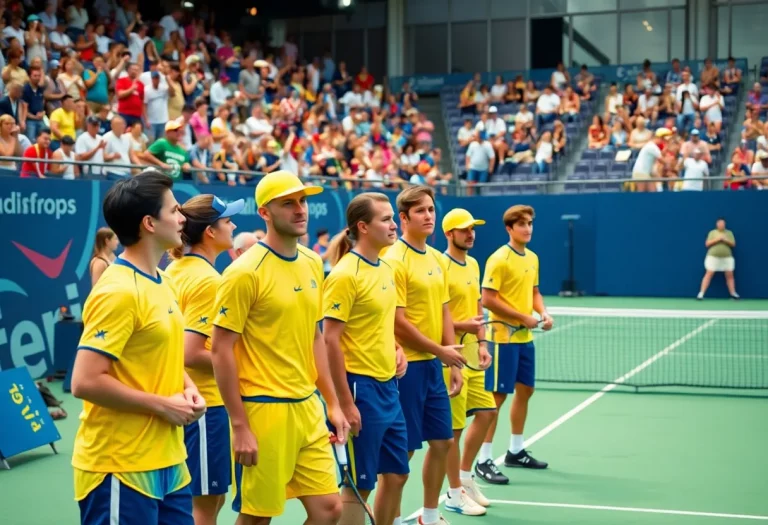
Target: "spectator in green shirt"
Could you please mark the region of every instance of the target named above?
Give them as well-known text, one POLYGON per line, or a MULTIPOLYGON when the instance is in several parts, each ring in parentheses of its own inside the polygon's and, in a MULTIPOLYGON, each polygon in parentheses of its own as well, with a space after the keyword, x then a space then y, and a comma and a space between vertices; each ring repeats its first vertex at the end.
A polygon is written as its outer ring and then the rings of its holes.
POLYGON ((739 299, 739 295, 735 292, 735 281, 734 277, 735 261, 733 255, 733 249, 735 246, 735 238, 732 232, 726 229, 726 224, 725 219, 721 217, 716 221, 716 229, 710 231, 707 237, 705 244, 707 251, 704 264, 706 271, 701 283, 701 287, 697 299, 702 300, 709 286, 713 275, 717 272, 724 272, 725 276, 726 284, 732 299, 739 299))
POLYGON ((147 162, 159 167, 163 170, 176 181, 182 180, 182 172, 188 172, 190 169, 190 158, 188 153, 179 142, 181 138, 181 130, 183 126, 182 118, 166 122, 165 129, 165 137, 154 142, 143 155, 143 159, 147 162))

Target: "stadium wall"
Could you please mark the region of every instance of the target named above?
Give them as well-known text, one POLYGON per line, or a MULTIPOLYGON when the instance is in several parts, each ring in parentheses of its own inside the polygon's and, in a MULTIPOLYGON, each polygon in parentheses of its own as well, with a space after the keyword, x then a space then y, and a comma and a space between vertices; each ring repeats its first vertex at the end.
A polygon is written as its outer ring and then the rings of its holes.
MULTIPOLYGON (((768 248, 764 231, 768 220, 768 192, 694 192, 686 193, 545 195, 469 198, 441 197, 437 202, 438 220, 453 207, 464 207, 489 223, 478 229, 478 240, 473 255, 483 264, 489 254, 508 239, 500 219, 506 207, 519 203, 534 205, 537 215, 532 246, 541 259, 540 284, 544 294, 556 294, 568 272, 568 246, 567 223, 560 218, 565 214, 579 214, 575 227, 575 273, 581 289, 590 295, 695 297, 703 271, 704 239, 718 216, 725 216, 736 237, 736 273, 739 293, 745 298, 768 298, 768 281, 765 277, 768 248)), ((67 363, 57 362, 54 344, 59 306, 67 305, 78 318, 90 288, 88 269, 96 228, 104 225, 101 209, 102 199, 111 182, 5 179, 0 182, 0 242, 0 370, 26 365, 33 377, 41 377, 67 363)), ((310 200, 310 235, 321 227, 335 233, 344 227, 344 210, 353 194, 341 191, 328 191, 310 200)), ((234 219, 239 228, 252 230, 263 226, 250 190, 218 186, 212 187, 223 200, 248 199, 245 211, 234 219)), ((177 183, 174 190, 180 203, 199 192, 198 186, 177 183)), ((725 297, 725 289, 721 279, 715 279, 709 295, 725 297)), ((439 232, 431 242, 439 249, 445 249, 445 238, 439 232)), ((223 253, 216 265, 222 270, 232 259, 223 253)))

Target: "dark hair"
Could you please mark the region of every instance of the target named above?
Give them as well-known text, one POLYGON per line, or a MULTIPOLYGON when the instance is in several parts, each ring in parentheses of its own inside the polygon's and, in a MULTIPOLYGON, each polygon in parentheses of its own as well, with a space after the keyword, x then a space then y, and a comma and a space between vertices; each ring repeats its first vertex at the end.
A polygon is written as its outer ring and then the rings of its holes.
POLYGON ((182 257, 184 252, 184 246, 192 246, 201 243, 206 229, 218 220, 220 213, 212 207, 214 196, 210 194, 201 194, 193 197, 186 201, 178 210, 187 218, 182 233, 182 245, 173 249, 169 252, 172 259, 178 259, 182 257))
POLYGON ((359 234, 358 225, 361 222, 368 224, 374 219, 374 202, 389 202, 389 198, 385 195, 381 193, 371 192, 366 192, 358 195, 351 200, 347 208, 346 213, 347 228, 338 235, 334 237, 329 246, 330 259, 331 265, 335 265, 341 258, 353 248, 359 234))
POLYGON ((174 182, 170 177, 155 169, 149 169, 131 178, 119 181, 108 190, 103 202, 103 215, 108 225, 118 237, 120 243, 125 247, 134 245, 140 241, 140 227, 144 217, 150 216, 158 219, 166 191, 171 190, 174 182))
POLYGON ((328 230, 325 228, 321 228, 316 231, 316 237, 318 237, 318 238, 324 235, 328 234, 328 230))

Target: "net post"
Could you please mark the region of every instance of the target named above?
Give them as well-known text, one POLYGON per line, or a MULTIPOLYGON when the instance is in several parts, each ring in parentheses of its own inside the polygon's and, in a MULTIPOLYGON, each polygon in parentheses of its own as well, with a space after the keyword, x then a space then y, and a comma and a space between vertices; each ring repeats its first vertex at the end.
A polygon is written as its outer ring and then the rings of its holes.
POLYGON ((583 292, 579 290, 575 278, 574 255, 574 225, 575 221, 580 220, 580 215, 574 214, 566 214, 561 216, 561 220, 568 222, 568 256, 569 264, 568 279, 564 280, 561 285, 561 290, 559 295, 563 297, 575 297, 582 296, 583 292))

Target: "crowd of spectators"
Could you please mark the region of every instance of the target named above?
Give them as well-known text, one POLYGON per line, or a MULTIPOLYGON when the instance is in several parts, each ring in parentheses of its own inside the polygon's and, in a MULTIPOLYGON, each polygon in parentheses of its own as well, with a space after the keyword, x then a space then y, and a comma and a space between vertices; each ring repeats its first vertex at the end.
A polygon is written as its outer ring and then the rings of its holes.
POLYGON ((707 58, 697 80, 688 66, 682 67, 678 60, 672 61, 672 68, 663 75, 658 75, 652 70, 650 62, 646 61, 634 83, 626 83, 621 91, 617 84, 612 84, 604 100, 603 113, 595 115, 588 131, 588 148, 593 151, 617 153, 616 160, 623 161, 636 158, 646 145, 650 149, 655 129, 668 128, 672 133, 665 142, 661 158, 654 168, 659 179, 682 178, 690 180, 647 185, 650 190, 703 190, 708 176, 728 176, 722 187, 734 189, 750 188, 761 189, 768 188, 768 180, 749 180, 750 175, 768 175, 768 128, 765 121, 768 104, 760 83, 755 84, 747 95, 747 116, 740 130, 741 139, 734 151, 726 151, 726 130, 723 125, 726 116, 734 117, 736 112, 735 102, 742 79, 743 72, 736 67, 734 58, 729 58, 727 67, 722 72, 707 58), (731 107, 726 106, 728 99, 735 104, 731 107))
MULTIPOLYGON (((395 188, 406 183, 446 186, 454 176, 441 170, 442 151, 433 144, 434 125, 419 108, 419 98, 406 82, 399 93, 392 93, 363 67, 356 74, 348 71, 344 62, 336 63, 329 52, 308 62, 300 59, 297 45, 290 37, 281 48, 271 49, 254 40, 235 45, 227 31, 217 31, 213 13, 176 9, 156 21, 143 20, 135 0, 97 0, 86 10, 83 0, 65 4, 49 0, 38 13, 30 0, 0 0, 1 53, 0 156, 28 158, 19 167, 14 161, 0 161, 0 170, 26 177, 126 177, 137 171, 137 165, 156 165, 178 178, 235 185, 255 184, 256 174, 282 169, 349 187, 395 188), (38 160, 76 161, 80 164, 48 164, 38 160)), ((666 145, 660 177, 697 176, 725 172, 728 187, 768 187, 768 183, 748 178, 768 171, 768 100, 759 81, 749 90, 740 146, 731 152, 723 151, 725 99, 737 93, 743 76, 732 59, 722 73, 709 59, 697 79, 675 59, 670 70, 658 78, 647 60, 635 82, 612 86, 587 131, 588 149, 601 152, 640 152, 660 126, 674 131, 666 145)), ((457 137, 468 182, 486 182, 494 172, 511 173, 521 164, 540 174, 552 173, 551 166, 568 148, 569 123, 581 121, 583 106, 596 102, 598 83, 585 65, 573 79, 560 63, 547 83, 538 84, 519 75, 513 79, 496 78, 492 86, 483 85, 479 74, 462 89, 457 105, 465 122, 457 137)), ((701 189, 694 182, 668 188, 701 189)))
POLYGON ((0 105, 0 157, 23 156, 26 160, 19 167, 9 160, 0 165, 0 170, 17 170, 24 177, 125 177, 138 170, 135 165, 155 165, 168 171, 173 177, 234 185, 255 184, 254 170, 264 174, 281 168, 303 176, 319 176, 329 183, 381 188, 394 187, 407 182, 437 185, 448 183, 452 174, 440 172, 441 152, 432 145, 434 126, 418 108, 418 96, 406 86, 400 93, 389 93, 363 66, 359 72, 349 72, 344 62, 335 63, 329 52, 308 62, 300 60, 297 44, 290 38, 278 49, 267 48, 255 40, 235 45, 227 31, 217 31, 213 14, 176 9, 156 22, 143 19, 135 0, 98 0, 87 10, 82 0, 65 5, 49 0, 42 12, 36 12, 28 1, 0 0, 0 21, 2 25, 2 97, 0 105), (80 161, 80 165, 43 163, 41 159, 80 161))

